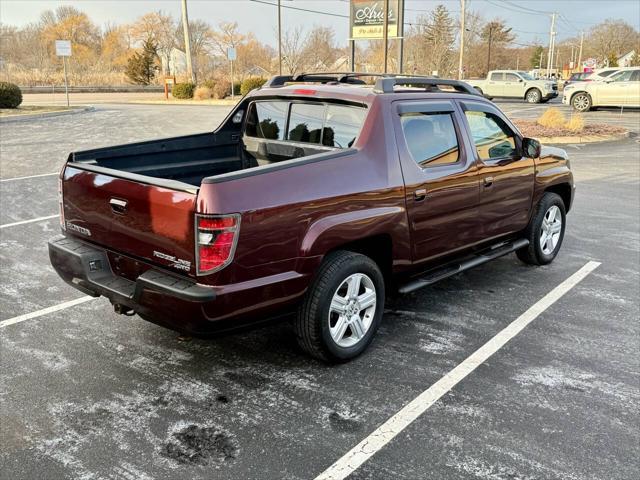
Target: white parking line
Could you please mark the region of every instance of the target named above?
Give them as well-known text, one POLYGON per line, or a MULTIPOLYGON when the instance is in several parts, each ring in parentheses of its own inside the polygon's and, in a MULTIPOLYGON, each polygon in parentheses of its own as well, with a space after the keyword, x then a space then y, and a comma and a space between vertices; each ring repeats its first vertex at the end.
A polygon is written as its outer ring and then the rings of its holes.
POLYGON ((77 305, 81 304, 94 299, 97 297, 85 296, 80 298, 49 307, 33 312, 14 317, 0 322, 0 328, 2 328, 31 319, 35 318, 65 309, 77 305))
POLYGON ((601 264, 598 262, 590 261, 579 270, 557 286, 515 320, 443 377, 409 403, 338 460, 326 470, 317 476, 315 480, 342 480, 351 474, 426 411, 439 399, 448 392, 520 332, 548 308, 563 296, 601 264))
POLYGON ((54 215, 27 220, 20 221, 6 224, 0 225, 0 229, 16 226, 31 223, 47 220, 59 217, 58 213, 57 215, 54 215))
POLYGON ((0 179, 0 182, 6 182, 13 181, 22 180, 41 177, 57 175, 59 174, 58 172, 54 172, 54 173, 41 174, 28 176, 18 177, 8 178, 4 179, 0 179))

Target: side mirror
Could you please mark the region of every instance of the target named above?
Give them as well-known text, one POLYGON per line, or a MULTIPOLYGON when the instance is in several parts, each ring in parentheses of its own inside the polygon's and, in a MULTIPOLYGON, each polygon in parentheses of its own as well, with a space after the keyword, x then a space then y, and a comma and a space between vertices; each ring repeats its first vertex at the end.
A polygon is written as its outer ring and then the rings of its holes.
POLYGON ((541 154, 541 144, 538 140, 531 138, 523 138, 523 145, 524 155, 529 158, 539 158, 541 154))
POLYGON ((520 77, 518 81, 520 82, 522 82, 525 81, 521 78, 520 77))

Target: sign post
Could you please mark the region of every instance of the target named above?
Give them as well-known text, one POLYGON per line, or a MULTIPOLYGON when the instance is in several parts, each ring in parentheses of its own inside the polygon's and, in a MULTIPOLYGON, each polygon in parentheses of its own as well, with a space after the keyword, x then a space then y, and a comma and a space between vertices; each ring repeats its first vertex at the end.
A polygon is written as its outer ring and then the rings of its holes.
POLYGON ((67 40, 55 40, 56 55, 63 58, 63 65, 65 84, 65 91, 67 107, 69 107, 68 79, 67 72, 66 58, 71 56, 71 41, 67 40))
POLYGON ((234 88, 233 66, 233 62, 236 60, 237 56, 236 49, 233 47, 229 47, 227 50, 227 55, 228 59, 230 62, 230 68, 231 90, 231 97, 233 101, 235 95, 234 88))

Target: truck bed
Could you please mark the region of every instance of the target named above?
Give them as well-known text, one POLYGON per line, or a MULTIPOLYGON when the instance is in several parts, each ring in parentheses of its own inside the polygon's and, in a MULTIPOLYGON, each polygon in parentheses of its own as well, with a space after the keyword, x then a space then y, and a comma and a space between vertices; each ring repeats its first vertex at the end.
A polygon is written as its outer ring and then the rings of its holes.
MULTIPOLYGON (((334 150, 310 145, 298 145, 259 139, 245 139, 246 143, 227 134, 202 133, 201 134, 108 147, 77 152, 73 153, 69 160, 77 167, 96 167, 98 172, 140 181, 142 176, 176 182, 199 187, 204 178, 308 156, 319 153, 327 153, 334 150), (121 175, 116 172, 122 172, 130 175, 121 175)), ((164 181, 162 185, 171 186, 164 181)))

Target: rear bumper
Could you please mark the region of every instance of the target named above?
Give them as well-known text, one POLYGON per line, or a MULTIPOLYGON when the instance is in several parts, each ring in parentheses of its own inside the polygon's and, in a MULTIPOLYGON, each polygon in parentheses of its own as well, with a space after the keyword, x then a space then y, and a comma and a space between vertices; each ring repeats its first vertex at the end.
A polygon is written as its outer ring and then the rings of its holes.
POLYGON ((285 279, 279 278, 270 283, 262 279, 257 281, 217 287, 199 284, 191 279, 179 277, 152 267, 133 280, 114 274, 107 251, 94 245, 64 236, 59 236, 49 240, 48 247, 51 264, 64 281, 84 293, 95 297, 104 295, 112 304, 125 306, 139 314, 144 319, 181 332, 198 335, 240 328, 281 314, 286 300, 292 300, 304 292, 303 277, 285 279))
POLYGON ((64 236, 60 236, 50 240, 48 244, 50 260, 54 268, 63 279, 75 287, 92 296, 105 296, 113 300, 121 300, 124 305, 140 302, 145 292, 150 291, 164 294, 183 301, 199 303, 214 301, 216 297, 215 291, 190 280, 178 278, 162 271, 151 269, 142 274, 134 281, 115 275, 112 271, 106 251, 76 240, 64 236))

